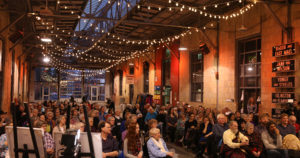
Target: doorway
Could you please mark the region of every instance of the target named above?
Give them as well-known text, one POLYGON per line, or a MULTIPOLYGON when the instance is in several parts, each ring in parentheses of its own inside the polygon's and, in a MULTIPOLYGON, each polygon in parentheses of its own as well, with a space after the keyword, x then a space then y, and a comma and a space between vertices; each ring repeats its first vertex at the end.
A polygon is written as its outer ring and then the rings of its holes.
POLYGON ((129 100, 130 104, 132 104, 134 95, 134 86, 135 85, 131 84, 129 86, 129 100))
POLYGON ((90 93, 91 99, 92 101, 96 101, 98 98, 98 87, 96 86, 91 86, 91 92, 90 90, 91 95, 90 93))
POLYGON ((43 86, 42 92, 43 96, 42 95, 43 100, 49 100, 50 96, 50 87, 48 86, 43 86))

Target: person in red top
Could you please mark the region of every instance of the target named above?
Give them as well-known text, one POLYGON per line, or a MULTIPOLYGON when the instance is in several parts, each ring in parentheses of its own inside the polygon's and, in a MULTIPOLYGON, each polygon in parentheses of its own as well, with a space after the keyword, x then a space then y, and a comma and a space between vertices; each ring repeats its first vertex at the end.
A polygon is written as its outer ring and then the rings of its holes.
POLYGON ((290 115, 292 116, 289 116, 289 123, 295 127, 296 131, 296 135, 299 135, 300 125, 297 123, 296 122, 297 120, 295 116, 294 115, 290 115))

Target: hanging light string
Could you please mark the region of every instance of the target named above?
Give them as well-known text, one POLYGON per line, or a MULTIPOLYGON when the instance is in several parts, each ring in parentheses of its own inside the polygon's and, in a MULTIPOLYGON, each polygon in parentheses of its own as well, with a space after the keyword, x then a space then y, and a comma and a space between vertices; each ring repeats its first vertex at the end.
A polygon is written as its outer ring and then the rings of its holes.
MULTIPOLYGON (((60 53, 56 53, 60 51, 56 50, 54 51, 48 51, 49 55, 52 56, 54 55, 59 56, 72 56, 78 58, 76 59, 80 59, 83 60, 97 63, 98 62, 106 62, 110 63, 116 61, 118 60, 116 59, 105 59, 98 57, 93 56, 88 54, 85 54, 86 57, 82 56, 81 55, 77 53, 73 53, 69 52, 68 54, 60 53)), ((43 50, 46 47, 42 47, 43 50)))
MULTIPOLYGON (((166 7, 164 8, 168 8, 169 11, 177 10, 184 11, 186 10, 191 12, 195 12, 195 13, 199 12, 200 15, 214 19, 224 19, 226 20, 230 18, 235 18, 244 13, 245 12, 249 11, 256 3, 256 0, 252 1, 254 2, 247 5, 235 12, 228 14, 218 14, 210 13, 206 11, 207 7, 211 7, 218 8, 218 6, 223 5, 225 5, 230 6, 232 2, 233 3, 239 1, 237 2, 242 3, 242 0, 234 0, 232 1, 219 3, 207 5, 208 6, 198 7, 190 6, 182 4, 173 0, 169 0, 169 3, 175 6, 170 7, 166 7)), ((142 6, 149 9, 147 10, 151 10, 151 6, 148 6, 144 5, 142 6)), ((142 5, 137 5, 137 8, 140 9, 142 5)), ((159 11, 163 8, 159 7, 159 11)), ((152 7, 155 8, 157 7, 152 7)))
POLYGON ((80 77, 84 76, 87 77, 95 76, 100 74, 104 74, 102 73, 106 70, 101 69, 95 70, 83 70, 77 69, 67 65, 56 59, 52 60, 51 60, 50 64, 54 67, 59 71, 65 73, 69 74, 68 75, 80 77), (69 72, 65 70, 65 69, 77 71, 79 71, 82 73, 78 74, 69 72))
MULTIPOLYGON (((102 59, 104 58, 94 56, 90 54, 84 54, 83 56, 79 56, 82 54, 74 53, 69 52, 68 54, 58 53, 56 53, 60 51, 49 51, 49 55, 64 56, 66 55, 73 56, 79 59, 96 63, 99 62, 107 62, 109 63, 117 61, 120 59, 125 58, 130 58, 131 55, 135 53, 144 53, 149 50, 147 48, 143 50, 137 50, 130 52, 123 52, 123 54, 129 54, 125 56, 115 56, 110 54, 109 52, 101 50, 103 51, 100 52, 102 52, 109 56, 117 58, 118 59, 102 59)), ((43 49, 46 47, 41 48, 43 49)))
POLYGON ((141 40, 127 39, 117 35, 112 35, 113 38, 117 38, 123 40, 121 41, 126 41, 126 43, 128 43, 135 44, 133 43, 142 44, 151 45, 160 44, 168 42, 171 42, 180 38, 180 37, 184 37, 189 34, 191 34, 191 28, 179 34, 170 36, 168 37, 161 38, 159 39, 141 40))
MULTIPOLYGON (((172 42, 180 38, 180 37, 184 37, 187 35, 191 35, 192 33, 190 28, 182 33, 175 35, 159 39, 145 40, 131 40, 119 37, 120 36, 114 35, 110 35, 114 38, 123 39, 121 40, 126 41, 130 43, 146 43, 146 44, 151 46, 168 42, 172 42)), ((99 57, 96 57, 92 55, 88 54, 84 54, 88 52, 89 51, 82 52, 78 52, 74 53, 65 51, 65 52, 61 52, 61 50, 62 49, 55 49, 56 52, 60 52, 62 53, 60 53, 50 52, 56 55, 62 56, 65 55, 70 55, 83 60, 94 62, 109 62, 116 61, 116 59, 103 59, 99 57), (89 59, 83 57, 82 55, 89 57, 89 59)), ((132 54, 140 51, 131 51, 133 52, 125 51, 121 51, 113 49, 106 48, 101 46, 97 46, 99 49, 100 50, 106 54, 107 55, 112 53, 109 52, 112 52, 120 54, 132 54)), ((128 56, 117 57, 117 56, 110 55, 111 57, 120 58, 127 58, 128 56)), ((197 31, 198 33, 198 29, 194 29, 197 31)))
MULTIPOLYGON (((237 2, 242 3, 242 0, 234 0, 226 2, 212 4, 205 6, 202 7, 202 8, 185 5, 180 3, 173 0, 168 0, 168 2, 174 6, 168 8, 180 8, 180 10, 183 10, 188 9, 189 11, 198 12, 202 15, 212 18, 219 19, 225 19, 238 17, 240 15, 249 10, 256 4, 256 0, 253 0, 253 3, 249 4, 242 8, 238 11, 227 15, 223 15, 213 14, 206 12, 206 7, 210 7, 214 6, 216 8, 221 5, 225 5, 229 6, 233 3, 239 1, 237 2)), ((124 38, 122 38, 116 35, 113 35, 113 39, 122 39, 122 41, 115 42, 111 41, 110 42, 110 44, 118 43, 121 44, 123 43, 128 44, 144 44, 148 45, 151 44, 155 44, 156 41, 160 44, 167 40, 170 41, 171 38, 156 40, 128 40, 124 38)), ((109 43, 107 40, 102 41, 99 39, 87 37, 83 37, 82 35, 78 35, 74 32, 73 37, 77 37, 81 39, 86 39, 86 40, 90 39, 95 42, 88 49, 77 52, 77 56, 84 54, 90 51, 96 47, 98 42, 99 43, 109 43)), ((111 34, 108 32, 105 33, 105 30, 102 29, 100 32, 105 36, 109 36, 111 34)), ((60 32, 70 34, 71 36, 71 32, 66 32, 64 29, 60 32)), ((48 25, 48 22, 43 22, 42 20, 42 25, 48 25)), ((54 28, 53 24, 51 27, 47 26, 46 29, 54 28)), ((60 48, 61 51, 66 51, 66 53, 70 53, 67 51, 60 48)), ((150 11, 151 7, 152 6, 146 6, 150 11)), ((42 19, 38 16, 36 16, 37 20, 42 19)), ((142 6, 138 4, 137 7, 138 9, 142 6)), ((74 50, 76 50, 76 47, 73 47, 73 51, 74 50)), ((81 16, 78 16, 78 19, 81 19, 81 16)), ((32 15, 36 15, 38 14, 32 13, 32 15)), ((59 30, 58 26, 55 30, 59 30)), ((59 40, 61 41, 64 39, 60 38, 59 40)), ((66 40, 63 44, 67 44, 66 40)), ((129 6, 133 6, 130 4, 129 2, 129 6)), ((92 27, 95 24, 91 24, 92 27)), ((71 44, 68 44, 70 48, 71 44)), ((53 30, 50 32, 53 33, 53 30)), ((106 2, 109 3, 110 1, 106 2)), ((158 9, 161 10, 161 8, 158 9)), ((55 36, 58 37, 58 35, 55 36)))
MULTIPOLYGON (((140 55, 144 55, 150 52, 151 54, 150 47, 147 47, 146 49, 142 51, 138 51, 132 54, 128 57, 124 58, 122 58, 116 61, 116 62, 109 66, 100 70, 101 71, 107 70, 125 61, 140 57, 140 55)), ((73 67, 63 62, 56 58, 51 54, 48 54, 44 52, 42 53, 45 57, 46 56, 48 55, 51 61, 51 64, 60 70, 65 69, 73 70, 82 71, 82 70, 73 67)), ((96 72, 95 73, 89 74, 85 74, 82 76, 94 76, 100 73, 96 72)), ((97 71, 99 71, 98 69, 97 71)), ((70 75, 72 75, 71 73, 70 75)), ((76 75, 78 75, 77 73, 76 75)))

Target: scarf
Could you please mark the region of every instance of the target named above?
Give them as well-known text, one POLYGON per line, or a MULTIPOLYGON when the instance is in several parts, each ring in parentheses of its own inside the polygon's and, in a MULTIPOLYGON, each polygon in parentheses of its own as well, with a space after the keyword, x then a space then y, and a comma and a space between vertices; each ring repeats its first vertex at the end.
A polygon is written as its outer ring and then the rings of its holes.
POLYGON ((151 138, 153 142, 154 142, 157 147, 159 147, 161 152, 166 153, 167 153, 167 152, 164 147, 163 144, 162 140, 160 138, 159 141, 156 141, 153 137, 151 138))
POLYGON ((142 147, 140 138, 137 136, 135 142, 136 140, 136 146, 134 147, 133 145, 127 144, 129 145, 128 148, 129 152, 133 155, 137 156, 141 150, 141 146, 142 147))

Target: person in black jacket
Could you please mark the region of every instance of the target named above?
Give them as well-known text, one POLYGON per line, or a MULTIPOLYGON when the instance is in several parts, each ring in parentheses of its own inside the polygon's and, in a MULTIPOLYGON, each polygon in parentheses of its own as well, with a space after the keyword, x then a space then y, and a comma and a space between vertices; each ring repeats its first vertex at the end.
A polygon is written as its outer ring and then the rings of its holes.
POLYGON ((197 122, 195 119, 195 115, 194 114, 190 114, 189 119, 186 121, 185 126, 185 136, 184 141, 185 139, 185 145, 188 147, 190 147, 192 144, 194 142, 197 131, 196 132, 197 122))

